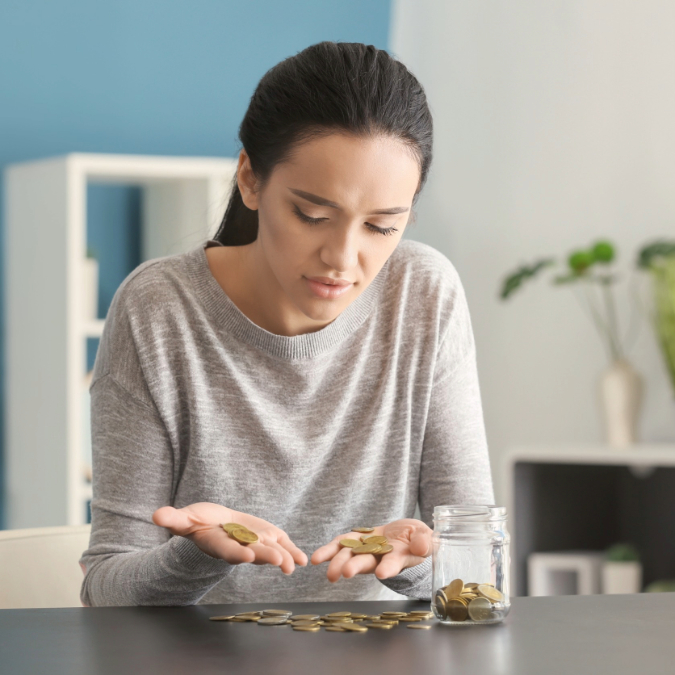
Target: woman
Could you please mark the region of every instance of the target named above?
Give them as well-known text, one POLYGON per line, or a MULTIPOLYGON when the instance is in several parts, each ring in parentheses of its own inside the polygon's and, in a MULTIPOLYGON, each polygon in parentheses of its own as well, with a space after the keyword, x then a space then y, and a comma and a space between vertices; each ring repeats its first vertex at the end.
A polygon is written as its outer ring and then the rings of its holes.
POLYGON ((494 502, 469 313, 460 280, 448 259, 427 245, 401 239, 428 173, 432 154, 432 119, 422 87, 409 71, 385 52, 364 44, 321 42, 278 64, 260 80, 240 128, 242 148, 231 198, 218 234, 188 253, 145 261, 119 287, 109 310, 91 384, 94 486, 90 546, 79 561, 85 572, 80 599, 86 605, 173 605, 263 601, 377 599, 431 596, 430 524, 433 506, 448 503, 490 503, 494 502), (356 555, 338 544, 356 526, 374 526, 394 547, 386 556, 356 555), (259 535, 258 543, 239 544, 220 526, 237 521, 259 535), (413 518, 419 502, 421 520, 413 518))

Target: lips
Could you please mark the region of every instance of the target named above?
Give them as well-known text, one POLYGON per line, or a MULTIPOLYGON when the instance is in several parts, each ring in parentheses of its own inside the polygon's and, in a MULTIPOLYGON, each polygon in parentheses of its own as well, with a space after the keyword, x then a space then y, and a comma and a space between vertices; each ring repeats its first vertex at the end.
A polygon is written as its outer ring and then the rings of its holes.
POLYGON ((316 297, 323 299, 334 299, 346 293, 352 287, 353 283, 343 279, 337 279, 326 277, 305 277, 310 291, 316 297))

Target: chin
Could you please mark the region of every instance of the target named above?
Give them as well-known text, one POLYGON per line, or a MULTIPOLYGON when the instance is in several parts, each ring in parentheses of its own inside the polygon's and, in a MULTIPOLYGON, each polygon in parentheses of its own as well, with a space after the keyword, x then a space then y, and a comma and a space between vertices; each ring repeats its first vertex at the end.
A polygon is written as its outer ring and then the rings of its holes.
POLYGON ((315 321, 324 322, 329 322, 334 320, 350 303, 341 302, 338 306, 338 304, 329 300, 324 300, 318 299, 311 302, 304 301, 300 306, 301 311, 309 318, 315 321))

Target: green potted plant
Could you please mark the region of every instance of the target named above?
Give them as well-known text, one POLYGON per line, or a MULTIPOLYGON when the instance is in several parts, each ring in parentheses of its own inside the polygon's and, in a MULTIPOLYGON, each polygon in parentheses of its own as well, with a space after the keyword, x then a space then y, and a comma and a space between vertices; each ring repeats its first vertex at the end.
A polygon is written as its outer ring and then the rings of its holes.
MULTIPOLYGON (((626 357, 626 349, 616 308, 615 289, 619 276, 613 266, 616 256, 615 247, 610 241, 600 240, 586 249, 577 249, 568 256, 563 268, 552 279, 553 284, 559 286, 573 286, 581 290, 581 299, 600 337, 607 353, 609 364, 600 381, 601 402, 605 420, 607 442, 614 447, 627 447, 635 442, 637 421, 642 397, 642 380, 626 357)), ((530 265, 522 265, 504 278, 500 293, 501 300, 507 300, 528 280, 535 277, 548 268, 557 265, 554 258, 543 258, 530 265)))
POLYGON ((620 542, 610 546, 605 552, 605 559, 602 569, 602 592, 608 594, 640 593, 642 584, 642 567, 638 551, 633 544, 620 542))
POLYGON ((637 267, 649 273, 651 277, 653 294, 653 307, 651 311, 651 318, 675 394, 675 241, 658 240, 643 247, 638 254, 637 267))

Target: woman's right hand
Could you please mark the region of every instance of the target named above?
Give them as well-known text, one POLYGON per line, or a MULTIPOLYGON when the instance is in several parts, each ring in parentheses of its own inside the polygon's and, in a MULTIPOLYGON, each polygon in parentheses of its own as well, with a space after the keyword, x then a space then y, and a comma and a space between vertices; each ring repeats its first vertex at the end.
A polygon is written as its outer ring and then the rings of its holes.
POLYGON ((179 509, 169 506, 162 507, 153 513, 153 522, 159 526, 167 528, 172 534, 185 537, 193 541, 202 551, 215 558, 223 559, 232 564, 250 563, 257 564, 269 564, 279 566, 284 574, 290 575, 295 570, 295 563, 304 566, 308 563, 307 555, 294 544, 283 530, 260 518, 236 511, 214 503, 200 502, 179 509), (252 544, 244 545, 232 538, 223 530, 222 525, 229 522, 233 522, 243 525, 258 535, 258 541, 252 544))

